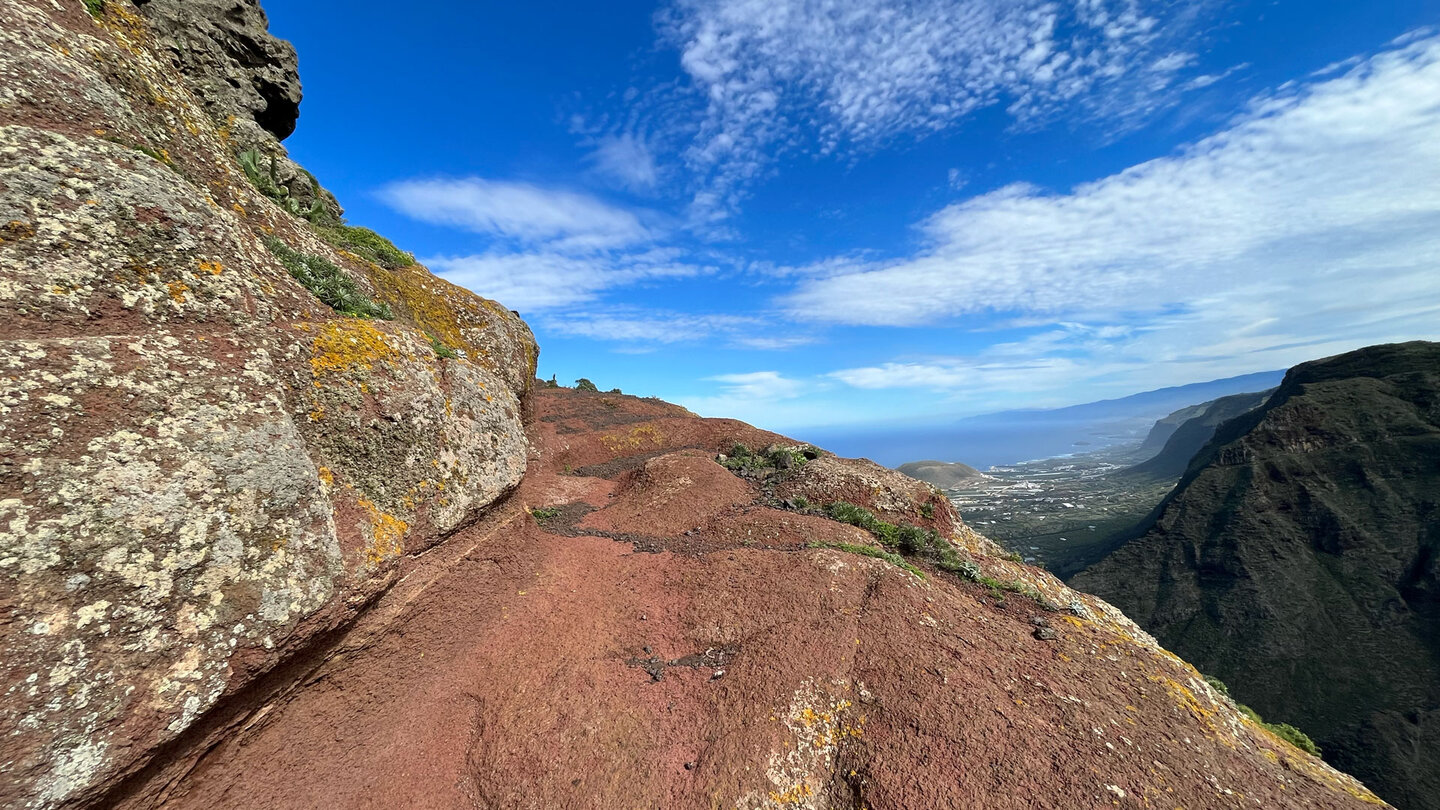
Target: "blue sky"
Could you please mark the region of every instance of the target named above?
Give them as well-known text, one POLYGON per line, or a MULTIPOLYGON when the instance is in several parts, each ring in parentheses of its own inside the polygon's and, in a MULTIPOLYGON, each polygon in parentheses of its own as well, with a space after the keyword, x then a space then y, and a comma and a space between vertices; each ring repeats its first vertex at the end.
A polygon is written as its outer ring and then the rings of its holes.
POLYGON ((578 377, 787 432, 953 417, 1017 407, 1060 406, 1289 365, 1372 343, 1440 336, 1440 30, 1440 1, 1210 0, 667 0, 660 2, 470 4, 352 0, 343 13, 309 0, 265 0, 274 33, 297 44, 305 93, 299 130, 285 145, 341 198, 351 222, 382 231, 438 273, 522 312, 541 341, 540 376, 578 377))

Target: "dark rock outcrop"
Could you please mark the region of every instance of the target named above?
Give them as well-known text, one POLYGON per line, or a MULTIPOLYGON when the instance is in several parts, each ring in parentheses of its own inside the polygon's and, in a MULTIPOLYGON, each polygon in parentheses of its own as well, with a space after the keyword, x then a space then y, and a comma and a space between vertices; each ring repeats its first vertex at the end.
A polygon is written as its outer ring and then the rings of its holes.
POLYGON ((1072 579, 1072 585, 1103 595, 1203 670, 1231 683, 1236 696, 1268 718, 1293 723, 1314 737, 1332 763, 1358 775, 1398 807, 1439 808, 1440 740, 1435 720, 1440 703, 1440 344, 1418 342, 1379 346, 1295 367, 1263 407, 1222 425, 1144 531, 1104 560, 1072 579))

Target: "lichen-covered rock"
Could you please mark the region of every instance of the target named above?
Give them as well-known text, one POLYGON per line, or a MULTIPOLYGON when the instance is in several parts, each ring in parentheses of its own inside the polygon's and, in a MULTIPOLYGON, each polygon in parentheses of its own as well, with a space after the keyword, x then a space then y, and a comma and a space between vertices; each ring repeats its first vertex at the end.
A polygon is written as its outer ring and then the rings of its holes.
MULTIPOLYGON (((41 808, 85 804, 191 727, 211 708, 351 617, 395 581, 400 562, 472 521, 522 478, 527 454, 519 403, 533 377, 536 348, 527 326, 508 310, 440 280, 420 266, 387 270, 340 251, 253 188, 235 161, 241 130, 208 112, 194 91, 227 74, 181 75, 199 64, 214 66, 248 36, 278 75, 252 86, 258 98, 298 99, 298 87, 253 4, 147 2, 145 14, 241 10, 233 24, 168 31, 184 41, 187 58, 172 60, 132 5, 112 0, 94 17, 79 0, 0 0, 0 651, 0 806, 41 808), (342 317, 298 283, 266 245, 267 237, 329 262, 397 317, 388 321, 342 317)), ((230 102, 262 113, 243 92, 230 102)))
POLYGON ((296 130, 302 96, 297 56, 292 44, 270 35, 267 16, 256 0, 137 0, 136 4, 148 22, 164 55, 175 65, 212 120, 228 130, 237 150, 256 149, 275 161, 276 180, 305 211, 317 198, 333 220, 344 214, 337 200, 287 155, 279 144, 296 130))

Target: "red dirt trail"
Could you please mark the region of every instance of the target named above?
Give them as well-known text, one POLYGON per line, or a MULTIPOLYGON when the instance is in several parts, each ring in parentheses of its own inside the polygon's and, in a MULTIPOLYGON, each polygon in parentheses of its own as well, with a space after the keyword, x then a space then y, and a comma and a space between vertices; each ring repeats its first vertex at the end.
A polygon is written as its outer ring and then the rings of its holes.
POLYGON ((224 723, 175 746, 169 761, 137 776, 106 800, 120 807, 209 808, 1093 808, 1346 808, 1378 803, 1361 788, 1221 708, 1193 685, 1193 669, 1115 628, 930 570, 925 581, 877 559, 805 545, 817 541, 871 544, 868 533, 817 515, 771 507, 759 484, 733 475, 713 460, 739 440, 757 448, 783 439, 735 421, 699 419, 655 400, 541 389, 530 396, 532 466, 520 488, 479 522, 408 562, 401 581, 309 662, 264 684, 265 694, 234 702, 224 723), (536 520, 530 507, 560 507, 558 516, 536 520))

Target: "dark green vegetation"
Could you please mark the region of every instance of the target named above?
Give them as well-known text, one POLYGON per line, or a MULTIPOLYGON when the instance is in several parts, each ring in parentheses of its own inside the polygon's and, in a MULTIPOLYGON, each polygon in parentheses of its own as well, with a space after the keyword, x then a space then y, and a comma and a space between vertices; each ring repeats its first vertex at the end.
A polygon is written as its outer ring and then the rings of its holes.
POLYGON ((594 392, 598 393, 599 390, 595 383, 586 378, 581 378, 576 380, 575 387, 578 391, 594 392))
POLYGON ((267 237, 264 244, 284 265, 292 276, 323 302, 339 313, 350 317, 392 319, 393 315, 388 305, 372 301, 357 284, 337 266, 322 257, 301 253, 294 250, 276 237, 267 237))
POLYGON ((90 15, 97 18, 103 15, 106 5, 106 0, 84 0, 84 4, 87 10, 90 15))
MULTIPOLYGON (((278 203, 294 216, 302 217, 314 222, 325 215, 317 194, 310 207, 303 207, 299 200, 291 196, 289 189, 279 181, 277 174, 278 162, 274 157, 270 157, 267 165, 264 156, 258 149, 251 149, 238 154, 238 160, 242 169, 253 186, 264 195, 278 203)), ((314 187, 318 190, 318 184, 314 187)))
MULTIPOLYGON (((1247 705, 1236 703, 1237 709, 1254 722, 1303 751, 1315 756, 1321 756, 1321 751, 1309 736, 1292 725, 1284 723, 1276 724, 1268 723, 1262 719, 1260 715, 1247 705)), ((1205 676, 1206 682, 1215 690, 1226 697, 1233 699, 1229 690, 1224 682, 1214 676, 1205 676)))
POLYGON ((772 470, 782 470, 803 466, 807 461, 820 457, 820 451, 812 445, 801 447, 791 447, 773 446, 760 451, 753 451, 744 444, 735 444, 729 454, 720 459, 718 463, 737 474, 754 476, 772 470))
MULTIPOLYGON (((415 264, 414 256, 399 249, 389 240, 370 229, 346 224, 325 209, 321 199, 321 187, 313 175, 306 173, 313 196, 309 204, 303 204, 277 176, 278 162, 274 157, 266 158, 259 150, 251 149, 239 154, 238 160, 249 181, 259 192, 279 204, 291 214, 308 221, 317 235, 338 249, 354 254, 364 260, 388 269, 400 269, 415 264)), ((169 163, 157 155, 156 160, 169 163)))
POLYGON ((531 515, 537 520, 547 520, 558 516, 562 510, 559 507, 553 506, 547 507, 535 507, 530 509, 531 515))
MULTIPOLYGON (((826 515, 835 520, 862 528, 875 536, 883 546, 896 549, 906 557, 920 559, 941 570, 956 574, 967 580, 986 586, 998 595, 1002 592, 1014 592, 1035 600, 1047 609, 1053 609, 1036 590, 1022 582, 998 580, 983 574, 978 565, 962 557, 952 544, 934 531, 907 524, 894 524, 879 519, 868 509, 845 502, 835 502, 826 509, 826 515)), ((893 562, 882 553, 869 554, 893 562)))
POLYGON ((430 342, 433 350, 437 356, 446 359, 454 359, 458 357, 457 353, 438 339, 437 337, 427 331, 426 335, 430 342))
POLYGON ((398 249, 386 238, 367 228, 342 224, 325 224, 315 223, 314 231, 332 245, 388 269, 400 269, 415 264, 414 256, 398 249))
POLYGON ((925 574, 919 569, 905 560, 900 555, 870 546, 845 543, 814 542, 806 546, 810 548, 827 548, 883 560, 903 569, 921 579, 926 579, 925 574))
POLYGON ((1264 406, 1222 424, 1169 496, 1126 544, 1074 578, 1071 584, 1112 601, 1176 653, 1236 686, 1236 698, 1307 729, 1334 765, 1359 777, 1380 796, 1401 809, 1440 808, 1440 344, 1417 342, 1374 347, 1294 367, 1264 406))

